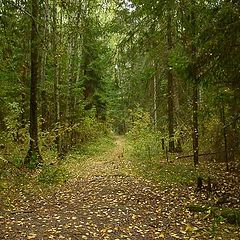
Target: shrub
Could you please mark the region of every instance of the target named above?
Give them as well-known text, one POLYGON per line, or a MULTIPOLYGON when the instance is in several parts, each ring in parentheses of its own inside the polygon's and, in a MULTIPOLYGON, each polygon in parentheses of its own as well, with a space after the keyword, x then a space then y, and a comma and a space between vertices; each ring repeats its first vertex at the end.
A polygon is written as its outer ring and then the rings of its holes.
POLYGON ((41 183, 49 185, 54 184, 56 184, 65 181, 67 178, 67 174, 65 170, 63 168, 52 165, 44 165, 41 170, 40 174, 38 176, 38 181, 41 183))
POLYGON ((149 159, 154 158, 160 155, 161 153, 160 148, 161 150, 161 142, 162 137, 160 132, 154 130, 151 123, 149 114, 145 112, 140 109, 139 109, 135 112, 131 112, 132 126, 131 130, 127 133, 128 145, 130 146, 128 150, 128 151, 130 155, 139 159, 149 159))

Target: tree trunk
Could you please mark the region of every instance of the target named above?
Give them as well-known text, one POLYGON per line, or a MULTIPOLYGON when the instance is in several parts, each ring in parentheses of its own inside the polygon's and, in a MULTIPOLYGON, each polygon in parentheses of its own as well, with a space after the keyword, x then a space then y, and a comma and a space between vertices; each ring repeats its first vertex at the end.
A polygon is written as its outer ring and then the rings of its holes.
MULTIPOLYGON (((156 132, 157 129, 157 120, 158 122, 157 116, 158 118, 157 113, 157 74, 155 71, 153 78, 153 102, 154 118, 154 128, 156 132)), ((153 66, 157 72, 157 67, 156 69, 155 64, 153 60, 153 66)))
MULTIPOLYGON (((193 84, 193 98, 192 102, 193 118, 193 134, 192 132, 193 138, 193 147, 194 163, 195 168, 199 163, 199 143, 198 126, 198 82, 196 78, 196 74, 194 74, 193 79, 194 83, 193 84)), ((194 70, 193 72, 195 72, 194 70)))
MULTIPOLYGON (((28 102, 26 100, 26 94, 24 89, 21 95, 21 110, 20 121, 21 125, 20 128, 25 128, 27 123, 27 118, 26 114, 28 106, 28 102)), ((26 61, 24 61, 22 69, 22 78, 21 76, 22 85, 25 86, 28 80, 28 73, 26 65, 26 61)))
POLYGON ((232 123, 230 128, 229 137, 230 142, 231 140, 231 145, 229 157, 229 160, 234 162, 236 157, 236 155, 235 157, 236 151, 239 147, 239 135, 237 130, 238 126, 237 125, 237 120, 238 122, 237 116, 239 116, 239 106, 238 101, 239 97, 240 89, 239 83, 234 81, 233 84, 232 89, 233 87, 233 98, 231 102, 230 108, 232 113, 232 123))
POLYGON ((180 92, 179 90, 181 86, 179 79, 175 78, 174 84, 173 89, 174 87, 174 112, 176 117, 175 126, 176 129, 180 130, 180 133, 178 135, 175 148, 175 152, 178 153, 182 152, 183 150, 182 151, 181 135, 181 131, 182 130, 178 129, 179 124, 178 123, 178 119, 182 118, 181 117, 180 110, 180 102, 179 104, 180 96, 180 92))
POLYGON ((57 42, 59 39, 58 40, 57 23, 57 2, 58 1, 54 0, 53 5, 53 43, 54 63, 54 94, 55 114, 55 141, 57 149, 57 152, 58 158, 61 154, 61 140, 59 131, 60 129, 60 108, 59 89, 59 62, 57 50, 57 42))
POLYGON ((196 22, 195 12, 193 10, 191 13, 191 36, 192 40, 191 47, 191 63, 192 65, 190 71, 190 77, 193 82, 193 87, 192 106, 192 114, 193 126, 192 137, 193 145, 194 165, 196 168, 199 163, 199 140, 198 121, 198 97, 199 93, 198 84, 197 73, 195 64, 196 58, 196 47, 194 43, 194 39, 196 34, 195 32, 196 22))
POLYGON ((48 114, 48 110, 47 97, 45 86, 46 74, 47 52, 46 48, 48 44, 47 37, 48 33, 49 33, 48 29, 49 13, 49 1, 47 0, 45 0, 45 10, 43 18, 44 24, 43 28, 44 44, 41 56, 41 68, 40 79, 42 91, 41 92, 41 131, 44 132, 47 130, 48 124, 47 118, 48 114))
POLYGON ((174 136, 174 94, 173 81, 173 77, 172 68, 169 63, 170 52, 173 46, 172 39, 172 28, 171 30, 172 20, 170 14, 172 13, 169 11, 168 21, 167 28, 167 35, 168 55, 168 67, 167 71, 168 89, 168 124, 169 144, 169 150, 170 152, 174 152, 175 151, 174 136))
POLYGON ((26 157, 24 163, 28 164, 32 162, 36 164, 36 165, 43 160, 42 159, 39 149, 38 142, 38 137, 37 104, 37 86, 39 79, 39 45, 38 24, 39 8, 39 4, 38 0, 32 0, 32 15, 31 38, 31 71, 30 94, 30 126, 29 130, 30 136, 30 140, 29 149, 26 157))
POLYGON ((225 161, 226 165, 226 169, 227 171, 229 170, 228 157, 228 148, 227 135, 226 122, 225 113, 225 109, 223 103, 221 105, 221 113, 220 111, 222 126, 223 124, 223 133, 224 147, 225 161))

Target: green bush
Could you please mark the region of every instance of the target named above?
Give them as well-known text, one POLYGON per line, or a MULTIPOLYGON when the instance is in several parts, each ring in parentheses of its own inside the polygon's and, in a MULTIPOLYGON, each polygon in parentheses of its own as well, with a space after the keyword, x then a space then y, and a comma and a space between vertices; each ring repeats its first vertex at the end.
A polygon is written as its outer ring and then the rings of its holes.
POLYGON ((142 160, 147 159, 155 158, 161 154, 161 142, 162 137, 160 132, 154 130, 151 123, 149 114, 145 112, 140 109, 139 109, 135 112, 131 112, 131 119, 133 119, 132 124, 131 122, 132 127, 130 131, 127 133, 127 137, 128 143, 129 148, 127 149, 129 154, 132 156, 142 160))
POLYGON ((173 184, 182 185, 186 185, 193 184, 196 180, 198 174, 191 164, 188 164, 188 162, 178 161, 175 160, 176 154, 169 155, 169 162, 166 161, 166 154, 164 150, 162 150, 162 139, 164 138, 167 143, 168 139, 159 132, 154 130, 151 123, 149 114, 145 112, 140 109, 139 108, 136 112, 131 112, 132 126, 131 130, 127 134, 127 152, 130 159, 134 165, 135 172, 139 175, 146 178, 159 182, 163 185, 169 185, 173 184))
POLYGON ((49 185, 53 184, 57 184, 66 180, 67 179, 67 175, 66 171, 62 168, 57 166, 51 165, 44 165, 41 170, 40 174, 38 176, 38 181, 41 183, 49 185))
POLYGON ((142 169, 143 174, 148 178, 152 179, 155 181, 160 182, 165 185, 177 184, 178 185, 192 185, 196 180, 197 173, 194 168, 188 165, 183 164, 179 163, 161 163, 158 161, 147 162, 149 163, 145 163, 143 168, 142 169))
POLYGON ((14 166, 18 168, 22 167, 24 163, 24 159, 22 157, 18 157, 16 156, 12 158, 12 161, 11 161, 14 166))

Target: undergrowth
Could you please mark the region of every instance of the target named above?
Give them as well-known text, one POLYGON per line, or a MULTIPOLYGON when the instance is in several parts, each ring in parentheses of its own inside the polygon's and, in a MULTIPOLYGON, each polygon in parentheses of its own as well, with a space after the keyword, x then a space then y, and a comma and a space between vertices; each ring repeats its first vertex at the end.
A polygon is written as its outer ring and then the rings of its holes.
POLYGON ((196 170, 193 166, 193 164, 188 161, 184 160, 179 161, 177 160, 168 162, 164 159, 165 160, 160 160, 160 158, 145 159, 141 159, 135 158, 131 156, 128 156, 133 166, 132 169, 134 169, 136 175, 140 176, 149 180, 151 180, 159 183, 163 186, 178 185, 191 185, 196 184, 196 180, 198 176, 200 176, 205 179, 207 179, 208 175, 207 171, 201 168, 196 170))
POLYGON ((75 178, 82 176, 87 173, 85 171, 84 166, 89 163, 91 163, 92 159, 95 157, 101 156, 104 153, 111 149, 115 146, 113 139, 111 136, 103 136, 103 137, 85 144, 71 152, 68 156, 66 161, 63 163, 65 168, 66 168, 70 175, 70 178, 74 179, 75 178))
POLYGON ((162 145, 164 139, 165 145, 169 140, 159 132, 154 130, 148 114, 140 110, 136 111, 138 112, 133 113, 132 119, 134 119, 131 130, 126 134, 127 142, 127 147, 126 149, 127 157, 133 165, 132 169, 134 170, 136 175, 161 183, 161 185, 190 185, 196 182, 196 178, 200 175, 201 177, 206 178, 208 174, 206 170, 201 167, 197 169, 193 168, 193 163, 188 159, 177 159, 177 153, 168 153, 166 156, 166 144, 164 149, 162 145))
POLYGON ((85 144, 83 144, 74 149, 69 155, 86 156, 92 156, 100 154, 106 151, 114 146, 113 139, 112 137, 108 135, 109 136, 103 136, 99 138, 89 142, 85 144))
POLYGON ((1 202, 6 206, 11 207, 13 201, 24 196, 48 193, 56 188, 57 188, 73 177, 72 172, 76 171, 77 164, 81 164, 81 161, 85 161, 92 156, 100 154, 113 146, 113 141, 111 137, 107 136, 103 136, 90 142, 87 142, 69 152, 67 156, 62 160, 57 161, 55 157, 55 151, 50 149, 42 153, 44 161, 44 164, 39 168, 35 169, 31 169, 23 165, 24 155, 20 153, 18 157, 16 154, 10 156, 12 157, 8 160, 0 156, 0 194, 1 202))

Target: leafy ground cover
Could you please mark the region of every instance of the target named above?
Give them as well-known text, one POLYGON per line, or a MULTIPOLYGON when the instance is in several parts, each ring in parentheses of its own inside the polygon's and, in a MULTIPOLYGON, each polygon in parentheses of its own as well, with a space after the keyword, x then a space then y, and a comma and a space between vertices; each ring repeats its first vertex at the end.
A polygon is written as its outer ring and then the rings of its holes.
POLYGON ((76 169, 81 170, 80 166, 86 159, 90 159, 92 156, 103 153, 114 146, 112 138, 108 137, 101 137, 101 138, 83 145, 70 153, 64 160, 59 162, 55 158, 55 154, 50 151, 44 152, 44 156, 45 163, 40 169, 31 169, 27 168, 23 165, 23 161, 25 154, 16 148, 12 154, 6 153, 0 160, 0 191, 1 207, 3 206, 12 207, 15 200, 24 197, 39 194, 46 194, 50 191, 54 191, 67 181, 70 178, 75 178, 76 169), (19 156, 17 157, 17 152, 19 156))
MULTIPOLYGON (((0 239, 124 239, 128 240, 151 239, 228 239, 239 240, 239 226, 227 222, 222 216, 212 215, 210 211, 190 211, 189 204, 216 204, 217 199, 213 191, 208 197, 205 189, 196 193, 192 173, 186 178, 191 180, 184 180, 178 184, 181 175, 186 175, 190 166, 185 166, 178 174, 179 162, 167 163, 160 162, 158 167, 157 161, 153 164, 151 173, 145 174, 143 169, 150 171, 151 168, 143 162, 136 164, 136 159, 128 158, 123 137, 117 137, 114 146, 107 140, 103 141, 101 146, 94 144, 86 149, 73 152, 62 165, 64 172, 68 172, 68 177, 57 187, 48 192, 44 192, 37 194, 24 194, 12 201, 10 205, 3 205, 0 211, 0 239), (171 184, 167 184, 170 174, 179 176, 172 178, 171 184), (161 173, 157 179, 156 175, 160 170, 166 174, 161 173), (95 151, 96 154, 91 154, 91 149, 95 151), (80 153, 85 152, 85 156, 80 153)), ((217 207, 231 207, 237 209, 239 203, 236 195, 229 197, 231 203, 222 203, 217 207)), ((227 191, 230 186, 223 175, 225 182, 223 189, 215 187, 215 191, 227 191)), ((30 193, 34 186, 28 186, 30 193)), ((235 194, 238 189, 235 185, 235 194)))

